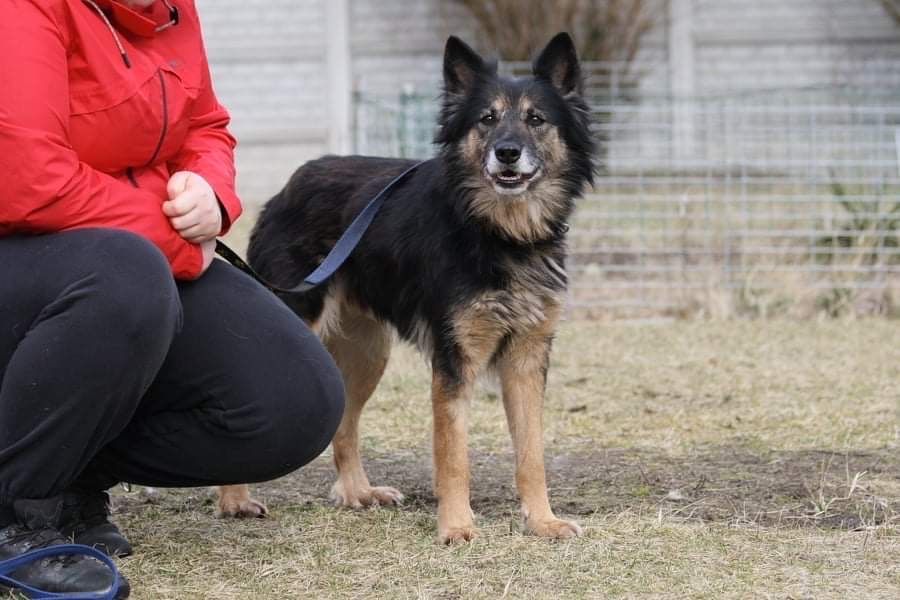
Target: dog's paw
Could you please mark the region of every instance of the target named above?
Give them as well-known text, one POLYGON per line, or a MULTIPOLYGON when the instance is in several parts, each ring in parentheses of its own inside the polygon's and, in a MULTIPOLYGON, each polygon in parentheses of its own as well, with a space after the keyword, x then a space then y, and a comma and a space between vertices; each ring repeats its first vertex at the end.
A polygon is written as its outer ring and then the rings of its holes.
POLYGON ((218 509, 216 513, 216 517, 221 518, 265 518, 268 513, 266 506, 260 502, 250 497, 245 498, 221 498, 219 502, 218 509))
POLYGON ((534 520, 530 520, 526 522, 526 530, 531 533, 538 536, 554 539, 569 539, 581 536, 584 532, 576 522, 552 518, 538 521, 534 520))
POLYGON ((339 507, 359 509, 367 507, 390 506, 401 506, 405 496, 395 488, 383 486, 361 488, 363 489, 348 489, 339 481, 334 484, 331 493, 331 497, 335 505, 339 507))
POLYGON ((440 528, 438 538, 439 542, 445 545, 449 545, 473 541, 479 536, 478 530, 472 525, 465 525, 467 526, 440 528))

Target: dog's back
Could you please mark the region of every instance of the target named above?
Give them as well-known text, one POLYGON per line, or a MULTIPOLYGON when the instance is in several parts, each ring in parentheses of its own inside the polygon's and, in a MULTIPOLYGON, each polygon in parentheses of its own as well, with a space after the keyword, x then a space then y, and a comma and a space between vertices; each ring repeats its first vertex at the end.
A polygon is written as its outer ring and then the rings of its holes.
MULTIPOLYGON (((306 163, 295 172, 282 190, 267 202, 253 230, 248 250, 248 260, 257 272, 270 281, 286 285, 296 284, 316 268, 366 202, 393 178, 414 163, 400 159, 353 156, 347 157, 328 156, 306 163)), ((284 298, 307 322, 313 323, 319 318, 330 286, 331 282, 302 296, 293 296, 284 298)), ((385 206, 378 218, 383 222, 386 214, 394 212, 394 207, 385 206)), ((357 257, 363 253, 361 248, 353 253, 357 257)))

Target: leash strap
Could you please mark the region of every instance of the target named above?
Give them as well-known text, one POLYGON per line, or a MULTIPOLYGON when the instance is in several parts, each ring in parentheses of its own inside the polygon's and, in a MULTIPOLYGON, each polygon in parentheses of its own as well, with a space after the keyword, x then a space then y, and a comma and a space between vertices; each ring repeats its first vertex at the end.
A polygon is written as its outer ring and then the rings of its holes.
POLYGON ((72 544, 64 544, 35 550, 0 562, 0 585, 10 587, 23 593, 31 600, 114 600, 120 587, 121 577, 112 559, 105 554, 89 546, 72 544), (12 578, 11 573, 23 567, 50 557, 60 556, 86 556, 102 562, 114 575, 113 585, 108 591, 102 592, 56 593, 38 589, 12 578))
POLYGON ((422 161, 410 167, 392 180, 368 202, 343 233, 320 265, 301 282, 291 288, 282 288, 265 280, 231 249, 220 240, 217 240, 216 252, 228 262, 251 276, 273 292, 281 294, 298 294, 306 292, 316 287, 325 281, 339 269, 357 246, 387 197, 388 193, 427 161, 422 161))

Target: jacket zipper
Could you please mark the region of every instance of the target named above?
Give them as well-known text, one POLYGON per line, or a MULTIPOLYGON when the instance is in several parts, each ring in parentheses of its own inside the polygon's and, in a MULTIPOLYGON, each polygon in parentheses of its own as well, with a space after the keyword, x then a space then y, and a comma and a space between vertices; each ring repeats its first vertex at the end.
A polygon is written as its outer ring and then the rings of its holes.
POLYGON ((144 166, 146 167, 152 165, 160 153, 163 143, 167 134, 168 122, 167 89, 161 68, 157 73, 160 82, 161 90, 162 109, 163 113, 162 115, 163 121, 159 139, 156 147, 151 157, 144 166))

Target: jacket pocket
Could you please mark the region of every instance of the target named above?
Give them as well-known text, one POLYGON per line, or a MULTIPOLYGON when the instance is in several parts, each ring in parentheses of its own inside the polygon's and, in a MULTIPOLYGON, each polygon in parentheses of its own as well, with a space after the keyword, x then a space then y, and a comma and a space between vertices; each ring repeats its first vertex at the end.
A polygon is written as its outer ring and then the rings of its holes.
POLYGON ((183 85, 177 73, 167 65, 162 65, 137 81, 122 81, 121 85, 107 84, 107 91, 85 90, 73 93, 70 102, 70 142, 82 160, 96 169, 110 173, 124 171, 127 167, 143 166, 163 162, 181 147, 188 128, 187 118, 192 98, 189 90, 183 85))

